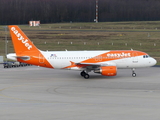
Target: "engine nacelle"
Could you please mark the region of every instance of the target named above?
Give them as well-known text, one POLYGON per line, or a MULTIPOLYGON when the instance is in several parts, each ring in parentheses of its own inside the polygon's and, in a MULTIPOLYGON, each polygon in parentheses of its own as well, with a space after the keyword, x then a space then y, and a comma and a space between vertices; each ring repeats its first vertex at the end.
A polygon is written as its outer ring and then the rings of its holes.
POLYGON ((93 71, 96 73, 100 73, 105 76, 115 76, 117 73, 117 67, 115 66, 103 66, 98 69, 93 71))

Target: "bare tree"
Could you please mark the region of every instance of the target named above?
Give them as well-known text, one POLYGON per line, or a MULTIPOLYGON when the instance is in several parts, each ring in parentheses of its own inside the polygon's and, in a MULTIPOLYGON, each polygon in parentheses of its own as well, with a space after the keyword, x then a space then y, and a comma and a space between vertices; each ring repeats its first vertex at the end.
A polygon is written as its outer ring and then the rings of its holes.
MULTIPOLYGON (((29 20, 39 20, 43 23, 64 22, 68 22, 72 21, 77 22, 92 22, 95 17, 95 0, 0 0, 0 24, 27 24, 29 20)), ((160 8, 160 1, 158 0, 99 0, 99 20, 100 22, 111 21, 124 21, 155 20, 159 20, 160 18, 160 12, 159 14, 160 8)))

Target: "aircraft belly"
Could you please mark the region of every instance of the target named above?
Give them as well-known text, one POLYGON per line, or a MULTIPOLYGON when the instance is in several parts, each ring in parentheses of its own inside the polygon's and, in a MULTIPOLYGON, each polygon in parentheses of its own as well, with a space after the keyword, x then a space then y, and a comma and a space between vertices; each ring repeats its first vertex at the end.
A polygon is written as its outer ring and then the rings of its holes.
POLYGON ((70 65, 71 63, 68 61, 62 60, 64 61, 60 60, 51 60, 50 62, 53 67, 59 69, 63 68, 70 65))
POLYGON ((117 68, 126 68, 130 67, 130 61, 127 59, 121 59, 113 61, 116 63, 117 68))

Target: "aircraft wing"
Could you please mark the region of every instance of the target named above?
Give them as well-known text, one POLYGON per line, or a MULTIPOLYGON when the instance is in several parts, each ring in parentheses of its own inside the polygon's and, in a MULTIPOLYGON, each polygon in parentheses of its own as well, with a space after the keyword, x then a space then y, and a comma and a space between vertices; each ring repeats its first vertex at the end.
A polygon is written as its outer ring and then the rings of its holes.
POLYGON ((95 68, 103 66, 115 66, 117 65, 113 62, 101 62, 97 63, 74 63, 78 66, 82 66, 84 68, 90 66, 90 67, 95 68))
POLYGON ((96 67, 104 66, 108 66, 108 64, 96 63, 76 63, 76 65, 80 65, 89 66, 98 66, 96 67))

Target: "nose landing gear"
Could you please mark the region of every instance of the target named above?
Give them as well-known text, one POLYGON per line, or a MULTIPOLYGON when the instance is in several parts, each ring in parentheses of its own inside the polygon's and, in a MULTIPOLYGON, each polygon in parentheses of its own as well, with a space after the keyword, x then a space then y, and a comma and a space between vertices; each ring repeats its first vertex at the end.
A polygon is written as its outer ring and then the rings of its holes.
POLYGON ((132 77, 136 77, 135 68, 133 68, 132 71, 132 77))

